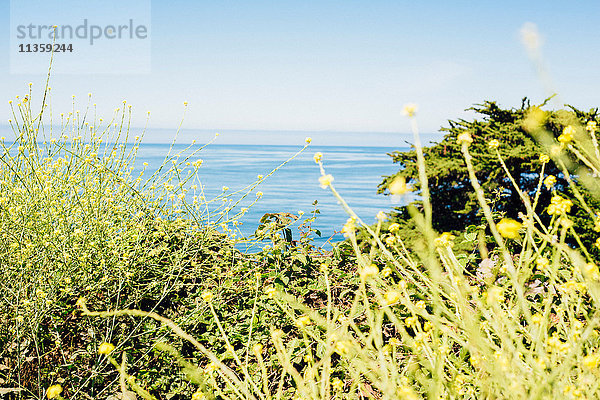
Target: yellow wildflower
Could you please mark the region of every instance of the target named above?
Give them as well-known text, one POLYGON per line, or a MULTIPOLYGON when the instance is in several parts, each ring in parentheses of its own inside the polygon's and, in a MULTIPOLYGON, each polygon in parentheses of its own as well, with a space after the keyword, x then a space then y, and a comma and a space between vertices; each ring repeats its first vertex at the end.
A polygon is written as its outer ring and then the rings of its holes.
POLYGON ((536 263, 538 270, 542 271, 547 268, 550 264, 550 263, 547 258, 541 257, 536 259, 536 263))
POLYGON ((545 359, 541 358, 539 358, 536 360, 536 364, 537 364, 539 368, 544 369, 548 368, 547 367, 547 364, 545 359))
POLYGON ((308 144, 310 144, 312 142, 312 138, 310 137, 306 137, 305 139, 305 143, 308 144))
POLYGON ((356 219, 355 217, 349 217, 347 221, 343 227, 341 231, 344 235, 346 237, 353 236, 356 228, 355 225, 356 219))
POLYGON ((556 177, 552 175, 548 175, 544 180, 543 183, 549 191, 556 183, 556 177))
POLYGON ((455 236, 448 232, 445 232, 435 239, 434 240, 434 245, 438 247, 453 247, 453 241, 455 238, 455 236))
POLYGON ((395 196, 401 196, 411 191, 410 186, 407 185, 405 177, 401 176, 397 176, 390 184, 388 188, 391 194, 395 196))
POLYGON ((311 320, 310 319, 307 315, 303 315, 298 318, 296 322, 296 326, 300 328, 303 328, 311 324, 311 320))
POLYGON ((393 270, 389 267, 385 267, 381 272, 381 274, 383 277, 387 277, 391 275, 392 271, 393 270))
POLYGON ((265 290, 265 294, 266 294, 268 298, 273 298, 273 296, 276 292, 276 289, 273 287, 267 287, 265 290))
POLYGON ((518 233, 522 226, 522 224, 512 219, 503 218, 500 222, 497 223, 497 228, 500 235, 506 238, 515 239, 518 235, 518 233))
POLYGON ((396 303, 400 300, 402 296, 400 292, 391 290, 393 291, 387 291, 384 295, 384 305, 391 305, 396 303))
POLYGON ((332 175, 328 174, 320 177, 319 178, 320 187, 324 189, 326 189, 330 186, 334 179, 332 175))
POLYGON ((378 266, 374 264, 371 264, 371 265, 364 268, 360 271, 361 280, 362 279, 364 280, 370 277, 376 276, 379 272, 378 266))
POLYGON ((48 399, 52 399, 56 398, 62 393, 63 389, 61 385, 59 384, 58 384, 50 386, 47 390, 46 395, 48 399))
POLYGON ((496 139, 494 139, 489 142, 488 143, 488 147, 491 149, 496 149, 500 146, 500 142, 496 139))
POLYGON ((473 141, 473 139, 469 132, 463 132, 457 136, 457 143, 460 144, 466 144, 467 146, 471 144, 473 141))
POLYGON ((315 162, 316 163, 320 163, 322 159, 323 155, 321 152, 318 152, 314 154, 313 158, 315 162))
POLYGON ((492 287, 486 291, 484 294, 484 296, 489 304, 498 303, 502 302, 504 300, 504 296, 503 289, 499 287, 492 287))
POLYGON ((214 297, 214 294, 210 291, 204 291, 201 295, 202 300, 208 303, 212 301, 214 297))
POLYGON ((397 223, 392 223, 388 228, 389 231, 392 232, 398 231, 400 229, 400 225, 397 223))
POLYGON ((583 364, 586 368, 590 369, 594 369, 597 368, 600 363, 600 358, 598 355, 594 354, 589 354, 583 358, 583 364))
POLYGON ((545 154, 541 154, 539 157, 539 161, 544 164, 549 162, 550 161, 550 157, 549 156, 545 154))
POLYGON ((253 346, 253 352, 256 354, 261 354, 263 349, 263 345, 259 343, 258 343, 253 346))
POLYGON ((416 327, 418 323, 418 318, 414 316, 410 316, 412 317, 407 317, 404 322, 405 322, 405 325, 409 327, 416 327))
POLYGON ((398 399, 399 398, 409 400, 416 400, 420 398, 415 394, 415 393, 411 387, 407 385, 401 385, 397 390, 398 399))
POLYGON ((558 141, 561 143, 566 144, 572 141, 576 132, 575 128, 573 126, 569 125, 563 129, 563 133, 558 137, 558 141))
POLYGON ((584 283, 580 283, 573 280, 570 280, 566 282, 565 283, 558 286, 558 290, 566 294, 568 294, 576 292, 583 292, 586 288, 585 284, 584 283))
POLYGON ((411 104, 407 104, 403 107, 402 114, 407 116, 409 117, 413 117, 416 113, 418 109, 418 107, 416 104, 410 103, 411 104))
POLYGON ((547 340, 546 338, 546 346, 549 352, 550 351, 555 350, 561 353, 567 353, 570 348, 570 344, 566 342, 563 342, 559 337, 555 331, 547 340))
POLYGON ((209 374, 217 370, 218 368, 218 367, 214 362, 210 362, 205 366, 204 371, 209 374))
POLYGON ((349 353, 351 347, 351 343, 348 341, 339 341, 334 344, 334 349, 338 354, 342 355, 345 355, 349 353))
POLYGON ((261 198, 263 196, 263 192, 262 191, 258 191, 257 193, 256 191, 256 196, 257 198, 261 198))
MULTIPOLYGON (((480 365, 482 361, 482 357, 481 357, 476 354, 474 354, 470 356, 469 360, 472 366, 476 367, 480 365)), ((460 379, 464 382, 464 378, 460 379)), ((459 380, 457 377, 457 381, 459 380)))
POLYGON ((98 349, 98 353, 101 354, 107 355, 114 351, 115 347, 114 345, 110 343, 105 342, 101 344, 98 349))
POLYGON ((570 200, 562 198, 561 196, 556 195, 551 198, 551 204, 548 206, 547 213, 551 215, 559 215, 569 213, 573 204, 570 200))
POLYGON ((590 132, 596 132, 597 128, 597 124, 596 121, 588 121, 586 125, 586 130, 590 132))
POLYGON ((340 392, 343 390, 343 382, 338 378, 333 378, 331 382, 331 385, 334 390, 340 392))
POLYGON ((205 399, 205 395, 198 389, 192 396, 192 400, 203 400, 205 399))

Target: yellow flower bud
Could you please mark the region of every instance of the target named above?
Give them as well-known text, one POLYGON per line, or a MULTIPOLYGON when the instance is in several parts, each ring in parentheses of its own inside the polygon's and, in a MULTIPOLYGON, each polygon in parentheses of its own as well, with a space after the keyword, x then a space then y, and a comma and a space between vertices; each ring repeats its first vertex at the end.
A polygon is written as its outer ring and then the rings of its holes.
POLYGON ((296 322, 296 326, 300 328, 303 328, 311 324, 311 320, 310 319, 307 315, 303 315, 298 318, 296 322))
POLYGON ((330 186, 334 179, 332 175, 328 174, 320 177, 319 178, 320 187, 324 189, 326 189, 330 186))
POLYGON ((98 349, 98 353, 101 354, 107 355, 114 351, 115 347, 114 345, 110 343, 105 342, 101 344, 98 349))
POLYGON ((50 386, 47 390, 46 395, 48 399, 52 399, 56 398, 61 394, 63 389, 61 385, 58 384, 50 386))
POLYGON ((522 224, 512 219, 508 219, 504 218, 499 222, 497 223, 497 227, 498 231, 503 237, 513 239, 517 237, 518 233, 522 226, 522 224))
POLYGON ((496 149, 500 146, 500 142, 496 139, 493 139, 488 143, 488 147, 491 149, 496 149))
POLYGON ((413 117, 416 113, 418 109, 418 107, 416 104, 410 103, 411 104, 407 104, 403 107, 402 114, 407 116, 409 117, 413 117))
POLYGON ((543 183, 549 191, 556 183, 556 177, 552 175, 548 175, 544 180, 543 183))
POLYGON ((469 132, 463 132, 457 136, 457 143, 460 144, 466 144, 467 146, 471 144, 473 141, 473 139, 469 132))
POLYGON ((562 143, 566 144, 572 141, 576 132, 575 128, 573 126, 569 125, 563 129, 563 133, 558 137, 558 141, 562 143))
POLYGON ((401 196, 411 191, 411 187, 407 185, 406 180, 403 176, 398 176, 392 181, 388 187, 389 190, 392 195, 397 196, 401 196))
POLYGON ((361 280, 362 279, 364 280, 370 277, 376 276, 379 272, 378 266, 374 264, 371 264, 371 265, 364 268, 360 271, 361 280))
POLYGON ((212 301, 214 297, 214 295, 212 292, 208 291, 204 291, 201 295, 202 300, 208 303, 212 301))

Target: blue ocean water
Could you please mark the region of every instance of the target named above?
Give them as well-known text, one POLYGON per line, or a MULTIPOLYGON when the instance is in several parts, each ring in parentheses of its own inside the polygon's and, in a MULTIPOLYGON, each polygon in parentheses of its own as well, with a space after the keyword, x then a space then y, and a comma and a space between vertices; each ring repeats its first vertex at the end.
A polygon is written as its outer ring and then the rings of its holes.
MULTIPOLYGON (((320 213, 312 227, 322 231, 322 238, 315 237, 315 242, 320 245, 326 244, 327 240, 338 241, 343 238, 339 231, 349 216, 329 190, 321 189, 318 181, 320 171, 312 156, 317 152, 323 153, 323 162, 327 173, 334 176, 334 185, 345 200, 366 223, 374 223, 376 214, 381 210, 388 211, 399 204, 392 204, 389 196, 377 194, 377 186, 382 180, 382 176, 393 174, 397 169, 388 153, 399 148, 379 147, 310 146, 304 152, 277 171, 258 186, 254 191, 261 191, 265 194, 240 220, 242 234, 247 235, 254 233, 264 213, 287 212, 296 214, 303 210, 306 218, 314 208, 313 203, 316 199, 320 213)), ((221 193, 223 185, 229 187, 231 192, 241 189, 256 180, 257 175, 266 175, 297 152, 302 146, 266 145, 209 145, 195 157, 204 160, 200 170, 200 177, 206 197, 210 199, 221 193)), ((137 163, 148 162, 148 172, 160 167, 170 146, 164 144, 141 144, 138 154, 137 163)), ((243 207, 256 196, 252 194, 239 207, 243 207)), ((176 145, 172 152, 182 151, 186 146, 176 145)), ((297 229, 292 229, 297 237, 297 229)))
MULTIPOLYGON (((246 236, 253 234, 259 224, 260 219, 265 213, 288 212, 298 215, 301 210, 307 218, 315 207, 312 202, 316 201, 320 213, 312 227, 321 231, 323 236, 315 238, 316 244, 328 247, 327 240, 338 241, 344 239, 339 231, 349 216, 329 190, 321 189, 318 182, 320 171, 312 156, 317 152, 323 153, 323 162, 327 173, 334 176, 333 184, 349 205, 367 223, 374 223, 376 214, 381 210, 386 211, 403 203, 393 204, 391 198, 377 193, 377 186, 384 176, 395 173, 397 169, 388 153, 395 150, 407 150, 407 147, 310 146, 305 151, 262 182, 254 191, 261 191, 265 194, 241 219, 240 232, 246 236)), ((301 145, 210 144, 194 157, 204 160, 200 170, 200 177, 206 198, 211 199, 222 193, 222 187, 227 185, 232 193, 256 181, 257 175, 266 175, 301 149, 301 145)), ((148 162, 147 176, 162 165, 169 150, 170 144, 141 143, 137 156, 136 169, 140 168, 144 162, 148 162)), ((250 194, 237 208, 246 207, 257 196, 250 194)), ((188 145, 175 144, 171 153, 183 152, 188 145)), ((10 137, 11 133, 8 127, 0 125, 0 134, 10 137)), ((411 196, 401 198, 402 202, 412 201, 411 196)), ((294 237, 298 237, 298 230, 293 228, 294 237)))

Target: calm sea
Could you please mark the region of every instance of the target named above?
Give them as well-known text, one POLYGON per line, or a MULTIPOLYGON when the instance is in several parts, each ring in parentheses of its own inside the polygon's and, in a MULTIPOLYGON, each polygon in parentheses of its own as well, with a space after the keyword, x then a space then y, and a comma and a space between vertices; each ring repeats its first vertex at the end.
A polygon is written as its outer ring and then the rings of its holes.
MULTIPOLYGON (((396 150, 404 150, 408 148, 390 147, 319 146, 311 145, 307 150, 284 166, 257 187, 254 191, 261 191, 265 194, 242 218, 241 232, 245 235, 252 235, 259 224, 259 220, 265 213, 286 212, 297 214, 302 210, 306 218, 314 209, 313 202, 317 201, 317 207, 321 211, 312 227, 322 231, 322 238, 315 238, 316 244, 325 245, 327 240, 338 241, 344 237, 338 232, 349 217, 328 189, 321 189, 318 182, 320 174, 318 166, 313 160, 314 153, 322 152, 326 173, 334 175, 334 185, 346 201, 366 223, 375 223, 375 215, 381 210, 386 211, 400 204, 392 204, 390 197, 376 193, 383 176, 393 174, 398 168, 387 153, 396 150)), ((213 198, 222 192, 222 186, 228 186, 231 193, 255 181, 258 175, 266 175, 297 152, 303 146, 232 144, 210 144, 196 158, 202 158, 201 180, 207 199, 213 198)), ((136 165, 141 167, 144 162, 148 163, 148 172, 155 170, 163 163, 170 144, 146 144, 140 146, 136 165)), ((238 207, 244 207, 256 197, 252 193, 238 207)), ((9 128, 0 125, 0 134, 10 136, 9 128)), ((182 151, 187 145, 174 145, 173 154, 182 151)), ((298 230, 293 228, 294 236, 298 237, 298 230)), ((402 201, 411 201, 409 196, 402 201)))
MULTIPOLYGON (((314 153, 322 152, 326 173, 333 174, 335 187, 350 206, 367 223, 375 222, 375 215, 381 210, 386 211, 399 204, 391 204, 391 198, 377 193, 377 186, 382 180, 382 176, 393 174, 397 169, 388 153, 399 148, 375 147, 310 146, 307 150, 284 166, 257 187, 265 195, 242 217, 242 234, 249 235, 255 231, 261 217, 266 213, 282 212, 297 213, 304 210, 305 218, 314 209, 313 202, 317 201, 317 208, 321 211, 312 227, 322 231, 322 238, 316 238, 316 243, 323 245, 329 238, 336 242, 344 237, 338 233, 348 216, 329 190, 321 189, 318 182, 320 174, 318 166, 313 160, 314 153)), ((302 146, 262 145, 209 145, 197 156, 204 161, 201 167, 201 182, 208 199, 220 194, 223 186, 229 187, 231 192, 241 189, 256 180, 257 175, 266 175, 297 152, 302 146)), ((169 146, 164 144, 142 144, 138 153, 138 163, 148 162, 150 170, 157 168, 163 161, 169 146)), ((174 152, 184 150, 184 145, 174 147, 174 152)), ((299 234, 297 229, 293 229, 295 235, 299 234)), ((256 198, 252 194, 247 200, 256 198)))

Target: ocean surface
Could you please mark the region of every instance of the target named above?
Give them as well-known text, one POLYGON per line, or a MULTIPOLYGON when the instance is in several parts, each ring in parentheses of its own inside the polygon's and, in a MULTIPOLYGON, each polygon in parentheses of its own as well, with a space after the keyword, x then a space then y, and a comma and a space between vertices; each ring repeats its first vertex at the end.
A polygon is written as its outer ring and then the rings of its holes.
MULTIPOLYGON (((334 186, 353 210, 367 223, 374 223, 376 214, 381 210, 388 211, 399 203, 392 204, 391 197, 376 193, 383 176, 393 174, 398 168, 387 153, 400 148, 383 147, 309 146, 305 151, 282 167, 260 184, 253 192, 260 191, 264 194, 240 220, 241 233, 247 236, 254 233, 264 213, 286 212, 297 214, 302 210, 306 219, 316 207, 320 212, 312 227, 321 231, 322 237, 315 237, 315 243, 329 248, 328 239, 334 242, 344 239, 339 231, 349 216, 329 190, 321 189, 318 180, 320 173, 319 168, 312 158, 317 151, 323 153, 323 162, 326 172, 334 177, 334 186)), ((203 162, 200 168, 200 177, 206 198, 211 199, 222 193, 222 186, 230 187, 228 192, 234 192, 256 181, 258 175, 266 176, 274 169, 294 155, 303 146, 271 145, 215 145, 206 146, 194 159, 201 158, 203 162)), ((160 167, 170 146, 163 144, 141 144, 136 165, 147 162, 148 173, 160 167)), ((238 207, 244 207, 257 197, 252 193, 238 207)), ((172 152, 182 151, 186 146, 177 144, 172 152)), ((292 228, 294 238, 299 235, 296 223, 292 228)))
MULTIPOLYGON (((259 190, 264 194, 240 220, 239 228, 244 236, 252 235, 258 226, 262 216, 267 213, 288 212, 296 215, 303 210, 306 219, 316 207, 320 212, 312 227, 321 231, 322 237, 315 237, 315 243, 328 248, 328 240, 334 242, 344 239, 339 232, 349 216, 330 191, 320 188, 318 180, 321 172, 312 157, 317 152, 323 153, 323 162, 326 172, 334 177, 333 184, 351 208, 367 223, 374 223, 376 214, 380 211, 388 211, 413 199, 409 196, 402 198, 400 203, 392 203, 391 197, 376 193, 383 176, 394 174, 398 168, 387 153, 396 150, 407 150, 407 147, 373 147, 378 142, 402 142, 395 140, 373 140, 368 146, 321 146, 311 144, 305 151, 282 167, 265 180, 239 204, 238 209, 248 206, 256 197, 254 193, 259 190)), ((229 193, 239 190, 256 181, 259 174, 265 176, 300 150, 304 146, 281 144, 272 145, 258 144, 210 144, 193 158, 204 160, 200 170, 200 183, 208 200, 222 194, 222 186, 229 186, 229 193)), ((148 162, 145 177, 162 165, 169 150, 170 144, 141 143, 135 169, 141 168, 144 162, 148 162)), ((188 145, 175 144, 172 153, 183 152, 188 145)), ((0 125, 0 133, 10 138, 11 134, 8 127, 0 125)), ((297 227, 301 218, 292 228, 294 238, 300 236, 297 227)))

